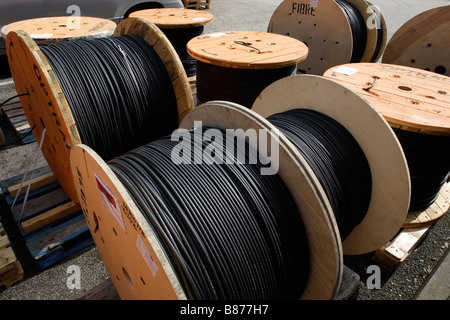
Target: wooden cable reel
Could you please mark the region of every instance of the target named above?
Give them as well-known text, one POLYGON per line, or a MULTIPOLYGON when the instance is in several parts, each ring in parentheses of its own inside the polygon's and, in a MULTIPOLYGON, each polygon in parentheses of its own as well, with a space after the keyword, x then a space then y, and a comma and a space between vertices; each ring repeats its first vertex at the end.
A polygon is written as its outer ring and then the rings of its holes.
MULTIPOLYGON (((71 156, 72 168, 83 211, 97 247, 121 299, 186 299, 186 295, 183 291, 168 259, 158 242, 152 230, 124 187, 104 161, 89 147, 81 145, 74 147, 71 156)), ((330 208, 322 200, 324 196, 312 171, 302 158, 296 154, 284 136, 280 136, 280 175, 292 193, 306 226, 311 255, 311 267, 310 276, 302 299, 333 299, 339 288, 343 271, 342 250, 339 236, 330 208)), ((202 121, 202 125, 215 128, 265 130, 270 133, 275 128, 264 119, 247 108, 230 102, 214 101, 199 106, 185 117, 180 126, 186 129, 193 128, 195 121, 202 121)))
POLYGON ((372 195, 369 208, 365 218, 343 242, 343 253, 351 255, 368 253, 377 249, 389 241, 400 229, 407 215, 410 198, 410 181, 408 168, 403 151, 391 128, 381 115, 365 100, 359 95, 335 81, 318 76, 308 75, 298 75, 277 81, 263 91, 251 109, 265 118, 271 115, 293 109, 304 108, 318 111, 338 121, 353 135, 365 154, 369 163, 372 175, 372 195))
MULTIPOLYGON (((317 7, 311 7, 310 1, 304 0, 299 1, 285 0, 278 7, 273 14, 268 26, 268 32, 287 35, 306 43, 310 51, 308 58, 298 65, 298 73, 322 75, 324 71, 333 66, 350 62, 354 51, 352 27, 342 8, 336 1, 319 1, 317 7)), ((386 24, 382 15, 369 1, 361 0, 349 0, 348 2, 356 8, 366 22, 367 37, 365 47, 360 61, 377 61, 382 53, 387 39, 386 24)))
POLYGON ((382 62, 387 64, 402 65, 421 69, 445 75, 450 77, 450 61, 448 53, 448 49, 450 45, 450 6, 445 6, 432 9, 422 13, 412 18, 399 28, 392 37, 386 47, 383 57, 382 62))
POLYGON ((195 76, 195 67, 190 66, 191 61, 184 61, 186 55, 189 57, 186 51, 186 44, 190 39, 187 37, 193 37, 194 35, 203 33, 203 27, 213 21, 214 17, 210 12, 190 9, 166 8, 159 8, 157 9, 149 9, 137 11, 130 14, 130 17, 142 18, 153 23, 165 33, 169 40, 174 39, 176 43, 172 43, 179 54, 185 66, 185 69, 189 77, 195 76), (183 42, 179 37, 183 36, 183 42))
MULTIPOLYGON (((34 40, 22 31, 10 31, 7 37, 7 43, 8 57, 13 78, 18 93, 29 93, 29 95, 20 97, 21 103, 31 127, 35 126, 34 134, 39 137, 45 128, 46 132, 42 152, 49 165, 65 192, 73 201, 78 203, 79 199, 74 185, 70 163, 70 153, 73 146, 82 142, 74 119, 63 92, 46 58, 34 40)), ((153 47, 163 62, 172 82, 177 102, 179 121, 193 108, 194 104, 189 83, 180 60, 170 43, 161 31, 151 23, 142 19, 130 18, 122 21, 117 27, 113 36, 132 35, 140 36, 153 47)))
POLYGON ((17 31, 21 30, 25 32, 39 45, 46 45, 61 42, 83 40, 112 36, 116 27, 116 23, 110 20, 92 17, 84 17, 63 16, 59 17, 48 17, 25 20, 12 23, 3 27, 0 32, 5 39, 8 33, 12 31, 17 31))
MULTIPOLYGON (((392 128, 407 132, 415 133, 426 136, 446 137, 450 136, 450 125, 449 121, 450 113, 450 78, 439 74, 405 66, 377 63, 356 63, 333 67, 325 72, 324 76, 347 86, 359 94, 381 113, 392 128)), ((444 183, 436 201, 427 209, 409 213, 404 223, 403 227, 417 227, 431 223, 443 215, 448 209, 450 205, 449 188, 448 183, 444 183)), ((442 150, 443 155, 448 148, 444 144, 442 150)))
POLYGON ((306 58, 308 54, 308 48, 301 42, 288 36, 263 32, 245 31, 227 31, 202 35, 189 41, 187 45, 188 53, 198 61, 197 70, 197 96, 200 104, 208 101, 219 100, 224 100, 240 104, 250 108, 259 93, 259 87, 267 84, 284 77, 286 73, 298 63, 306 58), (266 82, 261 86, 260 82, 266 82), (203 95, 207 96, 203 101, 203 95))

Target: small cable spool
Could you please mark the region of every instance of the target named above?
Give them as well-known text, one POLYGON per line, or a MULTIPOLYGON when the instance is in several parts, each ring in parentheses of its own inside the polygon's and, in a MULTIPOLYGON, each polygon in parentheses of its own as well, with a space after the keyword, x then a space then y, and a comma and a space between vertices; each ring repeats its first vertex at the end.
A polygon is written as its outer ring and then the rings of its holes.
POLYGON ((250 108, 260 92, 271 83, 281 78, 295 74, 295 68, 298 63, 306 58, 308 54, 308 48, 301 42, 295 39, 281 35, 261 32, 243 31, 229 31, 202 35, 189 41, 187 45, 188 53, 197 60, 197 105, 210 101, 221 100, 233 102, 250 108))
POLYGON ((449 31, 450 27, 449 23, 450 19, 450 6, 443 6, 426 11, 412 18, 404 24, 396 31, 387 44, 383 57, 382 62, 386 64, 402 65, 434 72, 443 75, 450 76, 450 61, 447 52, 450 42, 449 31))
POLYGON ((189 9, 165 8, 159 8, 157 9, 147 9, 134 12, 129 16, 132 17, 143 18, 155 24, 166 35, 173 45, 180 57, 188 77, 192 77, 196 75, 196 60, 191 57, 187 52, 186 46, 188 41, 203 34, 204 30, 204 26, 212 22, 215 17, 210 13, 205 11, 189 9))
MULTIPOLYGON (((266 119, 280 113, 300 109, 306 109, 321 113, 333 119, 342 125, 354 138, 362 150, 369 165, 372 179, 372 189, 369 206, 362 221, 352 229, 348 237, 341 236, 344 254, 352 255, 369 253, 376 250, 391 240, 400 229, 408 212, 410 197, 410 180, 408 167, 402 148, 388 123, 371 105, 358 94, 335 81, 314 75, 298 75, 277 81, 263 91, 251 109, 266 119)), ((294 147, 299 157, 304 157, 301 150, 294 147)), ((325 201, 333 201, 325 196, 325 201)))
MULTIPOLYGON (((169 257, 169 253, 164 248, 153 227, 147 221, 144 213, 136 203, 128 188, 115 172, 120 168, 120 159, 111 163, 115 168, 107 164, 91 149, 83 144, 73 147, 71 155, 72 168, 79 194, 82 198, 81 205, 96 245, 121 299, 186 299, 190 297, 181 284, 182 280, 176 266, 169 257)), ((283 136, 278 136, 276 128, 267 121, 246 107, 231 102, 215 101, 206 103, 194 109, 185 117, 180 125, 180 129, 198 129, 198 120, 204 128, 244 130, 237 135, 245 140, 245 133, 249 130, 264 131, 279 141, 279 170, 278 174, 291 194, 303 222, 308 239, 310 266, 309 275, 301 299, 333 299, 339 288, 343 271, 341 242, 332 213, 328 205, 322 201, 324 196, 311 169, 303 159, 297 156, 288 140, 283 136)), ((258 140, 249 139, 249 146, 256 150, 267 144, 267 151, 272 152, 270 138, 263 142, 258 134, 258 140)), ((181 191, 188 187, 181 184, 179 192, 187 195, 187 203, 196 198, 197 188, 181 191)), ((247 198, 246 193, 242 193, 243 203, 251 203, 255 198, 247 198)), ((158 191, 142 193, 149 197, 159 195, 158 191)), ((158 148, 168 148, 164 141, 157 141, 158 148)), ((211 165, 202 164, 204 170, 212 170, 211 165)), ((277 189, 275 185, 268 186, 267 192, 277 189)), ((226 188, 218 192, 226 194, 232 190, 226 188)), ((191 205, 200 210, 200 204, 196 202, 191 205)), ((139 177, 140 166, 135 166, 136 173, 139 177)), ((202 216, 208 216, 208 210, 203 209, 202 216)), ((170 185, 164 183, 159 185, 170 189, 170 185)), ((220 224, 215 224, 212 228, 220 228, 220 224)), ((225 240, 234 237, 231 233, 225 240)), ((124 157, 134 157, 131 153, 124 157)), ((139 179, 133 178, 130 183, 139 179)), ((234 167, 242 166, 236 163, 234 167)), ((301 270, 291 270, 295 273, 301 270)), ((230 215, 235 211, 229 210, 230 215)))
POLYGON ((319 1, 316 7, 312 7, 310 1, 304 0, 299 1, 285 0, 277 7, 270 20, 268 27, 268 32, 287 35, 303 42, 308 45, 310 52, 308 59, 298 65, 297 73, 322 75, 324 71, 333 66, 350 62, 373 62, 379 59, 384 49, 387 39, 386 24, 383 16, 379 10, 368 1, 362 0, 351 0, 319 1))
MULTIPOLYGON (((49 61, 35 41, 22 31, 10 31, 7 37, 8 58, 15 85, 18 92, 30 93, 19 98, 31 127, 35 126, 34 133, 39 137, 45 127, 46 131, 42 152, 50 167, 67 195, 76 203, 80 201, 75 190, 70 163, 70 153, 73 146, 82 142, 79 125, 75 119, 65 93, 49 61)), ((113 37, 134 36, 151 46, 166 70, 171 88, 166 88, 173 91, 174 107, 180 121, 194 106, 191 89, 181 62, 173 47, 162 32, 150 22, 135 18, 130 18, 122 21, 115 30, 113 37)), ((109 98, 107 91, 112 87, 105 85, 105 91, 92 95, 90 99, 109 98)), ((114 93, 135 99, 132 92, 119 90, 114 93)), ((97 81, 115 81, 114 76, 107 76, 97 81)), ((81 91, 75 91, 71 96, 75 96, 80 92, 79 98, 89 99, 89 97, 81 96, 81 91)), ((67 87, 72 89, 79 83, 75 81, 67 87)), ((127 137, 122 135, 122 144, 127 144, 127 137)), ((138 117, 139 121, 132 125, 137 125, 146 117, 138 117)), ((125 103, 125 112, 132 104, 125 103)), ((124 121, 128 119, 119 117, 117 121, 124 121)), ((94 56, 90 63, 97 63, 94 56)), ((153 109, 160 112, 167 112, 167 110, 153 109)), ((106 147, 113 143, 104 142, 106 147)), ((112 65, 111 71, 118 66, 112 65)), ((132 85, 136 79, 130 79, 132 85)), ((144 88, 146 84, 141 84, 140 88, 144 88)), ((178 125, 175 119, 174 127, 178 125)), ((61 42, 58 46, 66 44, 61 42)), ((110 41, 106 37, 104 41, 110 41)), ((69 68, 76 66, 65 66, 69 68)), ((73 42, 69 45, 77 44, 73 42)))
POLYGON ((448 162, 450 129, 449 116, 450 107, 449 88, 450 77, 410 67, 388 64, 358 63, 337 66, 326 71, 324 76, 339 82, 354 90, 368 101, 379 111, 396 133, 406 156, 411 178, 411 198, 408 216, 404 223, 403 227, 417 227, 434 222, 448 210, 448 186, 446 182, 449 170, 448 162))
POLYGON ((48 17, 24 20, 12 23, 1 28, 0 32, 5 40, 8 33, 12 31, 17 31, 21 30, 25 32, 40 46, 53 44, 63 42, 82 40, 93 39, 112 36, 117 25, 111 20, 99 18, 82 16, 78 17, 72 16, 62 16, 58 17, 48 17))

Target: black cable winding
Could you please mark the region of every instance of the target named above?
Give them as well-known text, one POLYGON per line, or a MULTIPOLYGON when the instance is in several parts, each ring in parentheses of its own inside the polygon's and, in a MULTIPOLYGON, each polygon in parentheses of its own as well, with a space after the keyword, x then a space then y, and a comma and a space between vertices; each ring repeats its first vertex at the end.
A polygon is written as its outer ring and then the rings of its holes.
POLYGON ((372 189, 372 181, 370 167, 364 153, 352 135, 337 121, 319 112, 307 109, 295 109, 270 116, 266 119, 277 127, 297 148, 304 157, 319 180, 327 195, 336 218, 342 240, 346 239, 351 232, 366 216, 370 202, 372 189))
POLYGON ((286 67, 271 69, 240 69, 217 66, 199 61, 197 61, 197 104, 202 104, 209 101, 220 100, 234 102, 246 107, 251 108, 258 95, 269 85, 278 80, 296 74, 296 65, 286 67))
POLYGON ((350 62, 360 62, 366 48, 367 40, 367 35, 366 22, 363 17, 361 13, 352 4, 345 0, 336 0, 336 2, 343 10, 349 22, 351 28, 353 41, 353 49, 352 56, 350 62))
POLYGON ((106 161, 131 149, 171 133, 178 125, 178 115, 175 94, 170 78, 160 58, 151 46, 140 37, 127 35, 119 37, 60 43, 40 48, 48 60, 58 80, 74 118, 82 142, 92 148, 106 161))
MULTIPOLYGON (((309 273, 309 252, 306 232, 292 196, 279 176, 260 176, 261 165, 244 163, 226 164, 226 159, 237 160, 238 150, 224 150, 223 158, 224 164, 185 164, 177 165, 172 161, 171 152, 178 142, 171 141, 171 137, 164 137, 110 161, 109 165, 128 190, 138 206, 147 218, 179 278, 188 299, 264 300, 269 299, 298 299, 304 290, 309 273)), ((190 130, 191 138, 191 160, 204 158, 206 149, 210 143, 202 141, 199 149, 193 146, 198 143, 194 138, 194 130, 190 130)), ((234 141, 221 130, 224 139, 223 146, 234 141)), ((247 160, 254 150, 245 145, 247 160)))
POLYGON ((175 50, 178 54, 186 72, 188 77, 196 75, 197 69, 196 64, 196 60, 188 54, 187 49, 187 44, 190 40, 203 34, 204 30, 204 26, 197 26, 199 27, 181 28, 161 28, 161 30, 167 37, 174 47, 175 50))
POLYGON ((436 136, 406 131, 394 128, 393 129, 401 144, 405 154, 410 172, 411 182, 411 194, 410 211, 423 211, 436 201, 441 189, 446 181, 450 171, 450 136, 436 136))

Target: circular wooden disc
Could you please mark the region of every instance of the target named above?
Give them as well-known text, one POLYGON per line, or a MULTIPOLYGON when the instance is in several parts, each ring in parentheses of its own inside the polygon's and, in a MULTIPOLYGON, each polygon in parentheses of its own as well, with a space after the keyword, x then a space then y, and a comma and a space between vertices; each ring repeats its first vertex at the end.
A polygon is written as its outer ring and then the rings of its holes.
POLYGON ((191 56, 200 61, 217 66, 242 69, 264 69, 279 68, 294 65, 305 59, 308 54, 308 49, 305 44, 293 38, 277 34, 271 33, 248 31, 229 31, 202 35, 190 40, 187 45, 188 52, 191 56), (254 48, 235 43, 236 41, 247 43, 254 48))
POLYGON ((353 40, 352 31, 348 20, 340 6, 334 1, 318 1, 318 7, 312 8, 309 0, 285 0, 279 5, 271 17, 268 28, 268 32, 286 35, 304 42, 309 47, 309 55, 307 59, 298 65, 299 73, 304 73, 321 75, 324 71, 333 66, 344 63, 350 62, 353 50, 353 40))
POLYGON ((393 128, 433 135, 450 135, 450 77, 410 67, 376 63, 357 63, 333 67, 325 72, 324 76, 342 83, 355 91, 371 103, 385 118, 393 128), (371 90, 363 90, 374 83, 375 77, 379 77, 371 90))
MULTIPOLYGON (((18 93, 29 93, 29 96, 21 96, 20 100, 30 126, 35 127, 33 133, 39 138, 46 127, 45 141, 43 145, 42 152, 49 166, 69 198, 79 204, 79 200, 74 186, 70 164, 70 153, 73 146, 81 142, 78 130, 71 111, 63 92, 46 58, 39 48, 35 41, 22 31, 13 31, 7 34, 7 53, 12 76, 18 93)), ((165 65, 171 79, 177 101, 179 121, 193 108, 194 102, 190 86, 185 72, 177 54, 170 43, 161 31, 151 23, 142 19, 130 18, 122 21, 117 27, 115 32, 116 36, 127 34, 139 35, 147 41, 156 51, 165 65)))
POLYGON ((430 207, 423 211, 413 211, 409 212, 407 217, 403 225, 403 228, 417 228, 427 226, 435 222, 448 212, 450 205, 450 184, 446 182, 441 189, 437 199, 430 207))
POLYGON ((30 126, 34 127, 33 134, 40 138, 45 127, 46 130, 43 145, 41 150, 49 166, 68 197, 77 203, 79 203, 73 181, 69 157, 72 146, 81 142, 76 125, 69 107, 59 84, 47 60, 35 42, 24 31, 13 31, 8 33, 6 40, 7 54, 11 72, 15 85, 16 91, 20 94, 29 92, 29 96, 20 96, 21 104, 30 126))
POLYGON ((362 254, 374 251, 392 239, 402 226, 408 212, 410 199, 410 178, 407 163, 402 149, 392 130, 388 124, 378 112, 360 96, 337 82, 319 76, 307 75, 299 75, 279 80, 265 89, 255 103, 252 110, 264 117, 296 108, 306 108, 318 111, 327 115, 339 122, 352 134, 363 150, 370 165, 372 176, 372 195, 370 204, 366 217, 352 232, 343 243, 344 254, 362 254))
MULTIPOLYGON (((279 174, 289 189, 296 202, 303 220, 308 236, 311 261, 310 276, 302 299, 332 299, 339 288, 343 270, 342 251, 340 238, 333 213, 329 205, 322 200, 326 197, 319 187, 319 183, 308 165, 283 135, 279 135, 279 174)), ((221 101, 212 101, 199 106, 186 116, 179 127, 187 129, 193 128, 196 121, 201 121, 203 126, 226 129, 241 129, 245 131, 252 129, 257 131, 264 130, 271 133, 278 132, 276 128, 263 118, 247 108, 234 103, 221 101)))
POLYGON ((450 5, 429 10, 416 16, 407 22, 397 30, 390 40, 386 48, 382 61, 385 63, 408 66, 431 71, 450 76, 450 60, 448 52, 450 45, 450 5))
POLYGON ((203 26, 213 21, 214 16, 210 13, 206 11, 177 8, 160 8, 156 9, 147 9, 133 12, 129 17, 143 18, 153 23, 160 28, 164 29, 165 28, 169 29, 172 28, 176 29, 181 28, 190 28, 203 26))
POLYGON ((105 162, 91 149, 83 144, 72 147, 71 158, 71 166, 75 180, 76 188, 85 219, 89 228, 97 249, 108 272, 116 290, 122 300, 129 300, 146 299, 159 300, 186 299, 185 294, 167 257, 151 227, 132 199, 123 185, 105 162))
POLYGON ((48 17, 32 19, 15 22, 5 26, 1 29, 1 33, 4 39, 9 32, 23 30, 40 45, 66 41, 72 41, 84 39, 90 39, 111 36, 116 28, 116 23, 110 20, 91 17, 83 17, 63 16, 61 17, 48 17))

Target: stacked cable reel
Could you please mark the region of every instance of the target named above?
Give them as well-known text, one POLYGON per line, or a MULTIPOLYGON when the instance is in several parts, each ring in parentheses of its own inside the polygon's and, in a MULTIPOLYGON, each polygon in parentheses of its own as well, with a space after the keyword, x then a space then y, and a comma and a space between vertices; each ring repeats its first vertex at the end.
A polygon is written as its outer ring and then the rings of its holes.
POLYGON ((365 254, 376 250, 390 240, 400 229, 407 215, 410 198, 410 178, 405 156, 397 138, 385 119, 365 100, 360 95, 336 82, 319 76, 307 75, 299 75, 277 81, 263 91, 251 109, 273 123, 293 142, 298 153, 307 160, 324 189, 325 196, 324 200, 331 207, 339 229, 344 254, 349 255, 365 254), (348 218, 352 213, 334 204, 337 198, 349 196, 356 197, 349 201, 357 202, 360 197, 357 188, 366 189, 370 194, 364 196, 368 204, 353 211, 359 211, 357 222, 342 222, 342 214, 348 218), (335 172, 325 173, 334 166, 339 170, 345 167, 335 163, 341 159, 348 158, 347 171, 341 174, 335 172), (349 150, 342 142, 343 132, 347 132, 355 147, 349 150), (307 125, 311 118, 304 110, 319 116, 311 126, 314 130, 308 129, 307 125), (363 167, 368 165, 370 177, 356 172, 363 167), (334 178, 339 192, 333 191, 331 175, 342 178, 334 178), (347 179, 353 175, 360 175, 353 184, 347 179), (335 125, 341 128, 334 136, 331 132, 335 125), (347 185, 354 185, 353 189, 345 191, 347 185), (356 155, 362 152, 363 156, 357 160, 356 155), (326 146, 322 150, 313 144, 326 146), (301 127, 307 134, 298 133, 301 127), (291 121, 294 117, 298 117, 297 123, 291 121), (308 143, 308 135, 313 139, 308 143))
POLYGON ((305 44, 296 39, 282 35, 264 32, 246 31, 225 31, 207 34, 191 39, 187 45, 187 50, 190 55, 197 60, 197 105, 210 101, 221 100, 233 102, 250 108, 261 91, 270 84, 280 79, 295 74, 297 64, 308 57, 308 49, 305 44))
POLYGON ((176 129, 180 121, 194 106, 191 89, 181 62, 172 45, 161 31, 153 24, 142 19, 130 18, 122 21, 117 27, 112 37, 97 39, 76 41, 39 47, 33 39, 23 31, 10 31, 7 36, 7 46, 9 63, 17 92, 29 94, 20 97, 24 111, 36 137, 44 137, 42 152, 58 181, 70 199, 77 203, 80 201, 75 190, 70 163, 70 154, 73 146, 80 143, 87 143, 106 159, 130 149, 144 140, 155 139, 176 129))
POLYGON ((171 42, 180 57, 188 77, 194 77, 196 74, 196 61, 187 52, 186 48, 188 41, 203 34, 204 30, 204 26, 212 22, 215 17, 210 13, 205 11, 189 9, 163 8, 157 9, 147 9, 134 12, 129 16, 132 17, 143 18, 155 24, 168 38, 171 42))
POLYGON ((298 65, 298 74, 321 74, 331 67, 345 63, 354 62, 375 62, 381 57, 387 40, 386 23, 380 11, 367 0, 346 0, 316 1, 316 6, 313 6, 314 1, 304 0, 297 1, 291 0, 285 0, 277 8, 273 14, 268 25, 268 32, 276 33, 290 36, 307 44, 310 51, 308 59, 298 65))
POLYGON ((412 18, 399 28, 394 34, 388 43, 382 59, 383 63, 408 66, 434 72, 443 75, 450 76, 450 60, 447 52, 450 44, 450 6, 445 6, 428 10, 412 18))
POLYGON ((450 206, 450 188, 447 182, 450 170, 448 158, 450 154, 449 148, 450 136, 450 78, 446 76, 416 68, 404 66, 380 63, 356 63, 333 67, 325 72, 324 76, 344 84, 362 96, 378 110, 388 122, 398 137, 407 159, 411 177, 411 199, 409 213, 403 227, 418 227, 430 225, 445 214, 450 206))
POLYGON ((64 42, 99 38, 112 36, 116 27, 116 23, 110 20, 100 18, 90 17, 61 16, 59 17, 48 17, 24 20, 15 22, 4 26, 0 31, 1 35, 6 39, 7 34, 12 31, 17 31, 21 30, 25 32, 40 46, 54 44, 60 42, 64 42))
MULTIPOLYGON (((186 159, 197 161, 206 154, 214 158, 221 154, 211 143, 221 141, 219 135, 232 129, 235 135, 231 140, 246 141, 246 150, 252 150, 261 156, 278 153, 278 172, 274 175, 262 175, 259 164, 251 174, 245 162, 225 162, 174 163, 173 155, 180 156, 180 140, 167 137, 140 147, 106 163, 95 151, 84 145, 74 146, 71 155, 72 168, 84 213, 100 253, 121 299, 305 299, 333 299, 340 288, 343 270, 343 254, 358 254, 371 252, 393 237, 405 219, 409 203, 409 173, 401 146, 386 121, 361 97, 338 83, 321 77, 304 75, 285 78, 270 85, 255 103, 253 110, 232 102, 212 101, 198 106, 185 117, 180 125, 181 136, 194 151, 186 159), (317 174, 300 150, 265 117, 291 109, 312 109, 325 113, 343 123, 361 144, 370 166, 372 186, 368 211, 362 222, 351 231, 349 236, 343 241, 333 208, 317 174), (258 255, 273 236, 280 239, 277 247, 283 259, 273 271, 272 251, 258 255), (283 227, 263 229, 271 221, 277 221, 283 227), (257 208, 252 211, 241 216, 241 208, 257 208), (251 131, 269 134, 265 138, 261 135, 250 136, 251 131), (269 279, 276 279, 273 287, 269 279), (243 217, 251 220, 238 222, 243 217), (322 94, 325 88, 330 95, 322 94), (256 241, 252 246, 247 241, 256 241)), ((239 151, 232 148, 224 159, 232 159, 239 151)))

